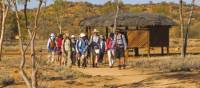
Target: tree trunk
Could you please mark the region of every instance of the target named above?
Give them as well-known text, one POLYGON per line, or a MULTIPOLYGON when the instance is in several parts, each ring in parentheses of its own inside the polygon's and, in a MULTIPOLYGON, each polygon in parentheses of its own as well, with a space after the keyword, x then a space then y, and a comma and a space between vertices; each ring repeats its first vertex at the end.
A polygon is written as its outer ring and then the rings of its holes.
POLYGON ((15 0, 12 0, 12 2, 14 6, 16 18, 18 29, 19 39, 19 43, 21 55, 21 63, 19 69, 20 67, 20 74, 25 82, 28 88, 31 88, 31 84, 30 80, 29 80, 27 75, 24 70, 24 66, 26 61, 25 52, 23 45, 22 35, 21 32, 21 28, 19 18, 18 11, 17 7, 16 2, 15 0))
POLYGON ((38 84, 37 86, 37 72, 36 63, 35 48, 35 42, 36 32, 38 25, 38 21, 40 13, 41 7, 43 0, 40 0, 39 3, 39 4, 35 17, 34 23, 34 27, 32 35, 31 46, 31 51, 32 65, 32 78, 31 76, 32 80, 32 88, 37 88, 38 84))
POLYGON ((59 15, 58 16, 58 12, 56 12, 56 16, 57 24, 59 29, 59 33, 62 34, 62 26, 59 15))
POLYGON ((184 39, 184 57, 186 57, 187 51, 188 37, 190 27, 191 23, 191 19, 192 19, 193 12, 195 1, 196 0, 192 0, 190 13, 189 18, 188 20, 186 29, 184 39))
POLYGON ((7 15, 9 8, 9 6, 6 6, 6 1, 4 0, 1 1, 2 7, 2 15, 1 26, 1 30, 0 43, 0 60, 1 62, 2 54, 2 49, 4 36, 5 28, 5 24, 7 15))
POLYGON ((183 45, 184 41, 184 26, 183 13, 183 2, 184 1, 180 0, 179 9, 180 20, 181 34, 181 43, 180 41, 181 45, 181 56, 184 57, 184 43, 183 45))
POLYGON ((117 27, 117 21, 119 10, 119 0, 117 0, 115 1, 117 6, 116 9, 116 13, 115 17, 114 22, 113 32, 115 32, 117 27))

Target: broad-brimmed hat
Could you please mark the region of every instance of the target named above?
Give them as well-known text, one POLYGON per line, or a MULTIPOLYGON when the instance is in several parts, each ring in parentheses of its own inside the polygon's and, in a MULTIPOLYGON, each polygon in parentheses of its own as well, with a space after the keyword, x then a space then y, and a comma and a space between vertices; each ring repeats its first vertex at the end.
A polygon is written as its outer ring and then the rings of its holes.
POLYGON ((50 34, 51 37, 55 37, 55 34, 53 33, 50 34))
POLYGON ((81 37, 85 37, 87 35, 85 33, 81 33, 80 36, 81 37))
POLYGON ((69 33, 66 32, 65 35, 65 37, 69 37, 70 36, 69 33))
POLYGON ((93 33, 98 33, 99 32, 96 28, 95 30, 94 28, 93 33))
POLYGON ((71 38, 75 38, 75 35, 71 35, 71 38))

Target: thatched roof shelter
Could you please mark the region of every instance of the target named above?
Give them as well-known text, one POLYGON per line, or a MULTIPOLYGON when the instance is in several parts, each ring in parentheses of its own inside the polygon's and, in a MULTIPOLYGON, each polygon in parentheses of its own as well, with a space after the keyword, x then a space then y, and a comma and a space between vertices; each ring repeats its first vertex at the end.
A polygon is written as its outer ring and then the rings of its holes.
MULTIPOLYGON (((117 24, 118 28, 120 26, 125 26, 123 27, 127 26, 132 27, 130 26, 134 27, 132 26, 138 27, 155 26, 157 25, 162 26, 172 26, 177 24, 172 20, 169 18, 165 16, 159 15, 161 14, 147 13, 134 13, 136 14, 130 13, 126 13, 120 12, 117 19, 117 24)), ((113 14, 102 15, 90 17, 86 18, 80 22, 80 26, 87 27, 87 26, 96 27, 106 27, 113 26, 114 24, 114 22, 115 14, 111 13, 113 14)))

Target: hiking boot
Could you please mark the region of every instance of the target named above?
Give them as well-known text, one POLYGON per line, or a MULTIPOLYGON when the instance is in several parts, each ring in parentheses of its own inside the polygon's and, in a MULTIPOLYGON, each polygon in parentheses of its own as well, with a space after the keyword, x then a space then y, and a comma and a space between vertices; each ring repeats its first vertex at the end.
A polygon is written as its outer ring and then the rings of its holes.
POLYGON ((126 69, 126 65, 124 63, 123 68, 124 69, 126 69))
POLYGON ((119 70, 121 70, 121 65, 118 66, 119 70))

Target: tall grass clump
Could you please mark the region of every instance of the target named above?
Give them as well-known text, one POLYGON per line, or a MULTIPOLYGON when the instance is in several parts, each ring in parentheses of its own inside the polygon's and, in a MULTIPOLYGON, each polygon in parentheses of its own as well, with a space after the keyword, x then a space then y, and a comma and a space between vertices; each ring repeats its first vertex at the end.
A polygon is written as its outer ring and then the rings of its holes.
POLYGON ((164 72, 171 72, 188 71, 196 71, 200 70, 200 59, 197 57, 189 57, 185 58, 177 57, 156 57, 154 58, 142 58, 135 60, 134 61, 130 63, 132 68, 140 68, 145 69, 156 70, 164 72))

